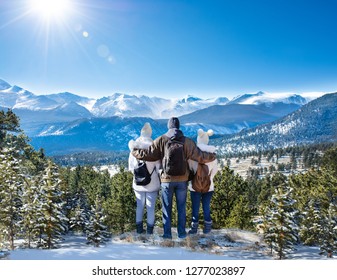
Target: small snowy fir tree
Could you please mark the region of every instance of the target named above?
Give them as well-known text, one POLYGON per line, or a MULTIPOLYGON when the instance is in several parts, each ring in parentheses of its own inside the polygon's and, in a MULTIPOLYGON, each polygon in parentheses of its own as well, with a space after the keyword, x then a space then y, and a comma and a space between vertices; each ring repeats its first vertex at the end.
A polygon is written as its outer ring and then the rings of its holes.
POLYGON ((294 243, 297 241, 297 237, 298 227, 295 221, 296 210, 293 207, 296 201, 292 197, 292 189, 285 184, 282 184, 276 188, 273 196, 272 194, 270 209, 268 209, 265 215, 265 228, 266 230, 264 235, 265 241, 276 253, 279 259, 284 259, 291 251, 292 253, 294 243))
POLYGON ((75 195, 76 196, 72 199, 72 203, 73 207, 70 211, 70 228, 73 232, 84 233, 86 232, 86 226, 89 222, 90 213, 90 209, 87 198, 86 191, 84 188, 80 188, 75 195))
POLYGON ((101 205, 102 204, 100 198, 97 197, 96 201, 94 206, 92 206, 90 220, 89 218, 89 223, 87 226, 87 236, 88 244, 92 244, 96 247, 98 247, 106 241, 109 234, 106 229, 108 228, 104 225, 104 223, 105 217, 103 213, 103 211, 101 205))
POLYGON ((302 222, 300 228, 299 235, 301 240, 304 245, 313 246, 318 245, 320 241, 320 238, 322 233, 322 229, 321 222, 322 218, 321 209, 319 203, 318 203, 313 200, 310 200, 302 216, 302 222))
POLYGON ((20 160, 16 156, 18 153, 13 143, 8 143, 7 147, 3 148, 0 155, 0 200, 1 204, 0 211, 0 223, 1 235, 5 240, 9 242, 10 249, 14 250, 14 241, 17 234, 20 230, 20 223, 21 215, 20 210, 22 201, 21 203, 22 184, 23 186, 22 177, 20 174, 20 160))
POLYGON ((41 212, 40 197, 40 186, 39 188, 40 180, 40 176, 28 177, 30 176, 25 176, 24 181, 24 185, 22 197, 22 225, 25 241, 28 248, 31 248, 31 243, 36 240, 39 234, 39 222, 42 216, 41 212))
POLYGON ((80 207, 82 206, 78 205, 71 211, 70 226, 70 230, 77 233, 85 233, 86 231, 86 227, 89 222, 89 220, 90 212, 85 209, 84 209, 80 207))
POLYGON ((56 246, 62 238, 61 236, 63 232, 65 232, 67 226, 66 224, 68 220, 62 211, 63 210, 62 193, 60 189, 60 185, 61 181, 59 177, 58 168, 54 163, 49 160, 46 169, 44 170, 41 182, 41 195, 40 204, 42 216, 41 218, 40 216, 39 227, 41 231, 41 236, 42 242, 40 245, 48 249, 55 248, 56 246))
POLYGON ((322 231, 320 243, 320 248, 321 254, 327 254, 328 257, 332 258, 333 254, 337 252, 337 206, 331 203, 326 214, 325 213, 322 219, 322 231))
POLYGON ((263 234, 264 240, 265 243, 269 245, 270 250, 270 254, 273 254, 273 250, 274 246, 277 236, 273 229, 271 228, 275 225, 272 222, 272 212, 269 206, 265 206, 260 209, 260 215, 254 222, 258 225, 257 228, 258 231, 263 234))

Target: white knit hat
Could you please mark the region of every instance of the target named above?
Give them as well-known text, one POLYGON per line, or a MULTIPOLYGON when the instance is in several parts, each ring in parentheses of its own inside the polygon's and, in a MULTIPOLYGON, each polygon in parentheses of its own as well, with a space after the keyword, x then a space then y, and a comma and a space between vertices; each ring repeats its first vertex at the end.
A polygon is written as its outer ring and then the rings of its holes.
POLYGON ((152 134, 152 129, 150 123, 146 122, 141 130, 141 137, 146 138, 151 138, 152 134))
POLYGON ((203 144, 207 145, 209 141, 209 136, 212 136, 214 133, 215 132, 211 129, 206 132, 202 130, 204 129, 199 129, 198 132, 197 143, 199 144, 203 144))
POLYGON ((147 121, 142 128, 140 137, 139 137, 135 140, 130 140, 128 144, 130 150, 132 150, 135 148, 143 149, 147 149, 152 143, 153 141, 151 137, 152 135, 152 130, 151 126, 147 121))

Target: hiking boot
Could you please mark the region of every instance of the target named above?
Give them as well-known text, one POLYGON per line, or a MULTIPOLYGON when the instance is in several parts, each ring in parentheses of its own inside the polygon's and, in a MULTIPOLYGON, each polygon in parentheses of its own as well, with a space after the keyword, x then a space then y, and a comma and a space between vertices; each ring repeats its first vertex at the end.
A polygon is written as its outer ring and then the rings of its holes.
POLYGON ((206 234, 207 234, 211 232, 212 225, 212 221, 206 221, 204 222, 204 226, 203 233, 206 234))
POLYGON ((192 222, 191 224, 191 228, 188 233, 191 234, 197 234, 198 230, 198 222, 192 222))
POLYGON ((152 235, 153 233, 154 225, 151 225, 147 224, 147 234, 152 235))
POLYGON ((140 223, 136 223, 136 230, 137 234, 142 234, 144 231, 143 227, 143 223, 141 221, 140 223))
POLYGON ((172 239, 172 235, 164 234, 162 236, 163 239, 172 239))

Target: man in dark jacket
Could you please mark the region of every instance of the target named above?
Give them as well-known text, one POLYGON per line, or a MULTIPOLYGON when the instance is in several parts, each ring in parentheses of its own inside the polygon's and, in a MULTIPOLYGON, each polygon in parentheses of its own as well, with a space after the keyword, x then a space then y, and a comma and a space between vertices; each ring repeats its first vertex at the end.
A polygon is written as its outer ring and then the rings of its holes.
MULTIPOLYGON (((163 238, 172 238, 171 227, 172 206, 173 194, 175 194, 177 206, 178 218, 178 224, 177 229, 179 238, 186 238, 186 208, 187 184, 189 173, 188 164, 185 163, 186 169, 184 174, 176 176, 168 175, 165 171, 165 167, 161 172, 161 193, 162 209, 164 233, 163 238)), ((185 160, 191 159, 200 163, 205 163, 213 161, 215 158, 215 154, 211 153, 203 152, 198 148, 193 140, 187 137, 185 137, 180 129, 180 123, 178 118, 173 117, 168 122, 168 132, 154 140, 153 144, 147 149, 138 149, 135 147, 132 153, 136 158, 148 161, 162 160, 162 166, 165 166, 164 157, 165 159, 166 144, 172 139, 183 143, 183 149, 185 160)))

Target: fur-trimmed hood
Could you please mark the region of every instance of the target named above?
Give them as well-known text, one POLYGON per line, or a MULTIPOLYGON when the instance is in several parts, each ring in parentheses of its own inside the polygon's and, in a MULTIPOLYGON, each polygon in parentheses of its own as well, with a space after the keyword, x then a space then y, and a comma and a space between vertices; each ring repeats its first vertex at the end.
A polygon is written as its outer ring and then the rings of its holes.
POLYGON ((154 141, 150 138, 144 137, 140 137, 135 140, 130 140, 128 144, 128 146, 131 152, 134 149, 148 149, 151 145, 153 142, 154 141))
POLYGON ((212 145, 208 145, 200 143, 199 143, 196 145, 200 148, 199 149, 205 152, 211 153, 215 153, 216 149, 216 147, 212 145))
POLYGON ((183 141, 184 137, 184 136, 183 132, 179 129, 175 128, 172 128, 168 130, 165 134, 167 137, 172 138, 173 138, 179 141, 183 141))

